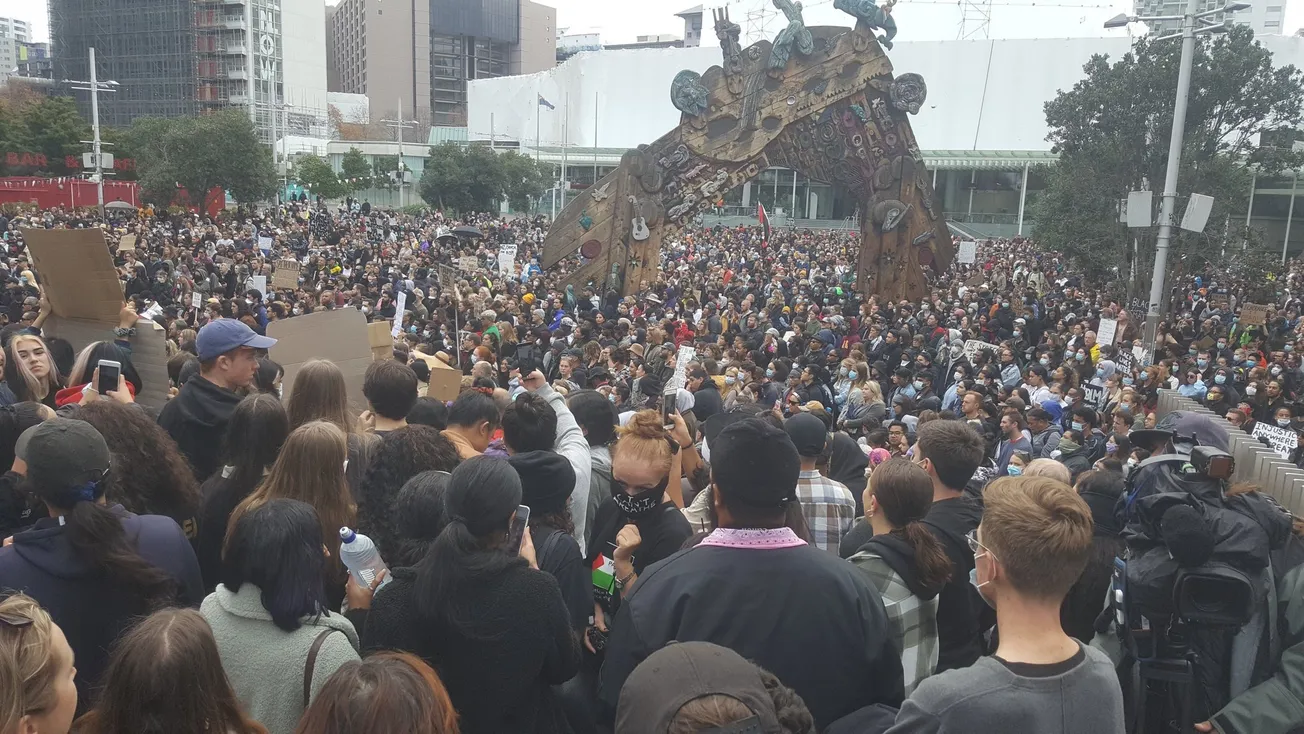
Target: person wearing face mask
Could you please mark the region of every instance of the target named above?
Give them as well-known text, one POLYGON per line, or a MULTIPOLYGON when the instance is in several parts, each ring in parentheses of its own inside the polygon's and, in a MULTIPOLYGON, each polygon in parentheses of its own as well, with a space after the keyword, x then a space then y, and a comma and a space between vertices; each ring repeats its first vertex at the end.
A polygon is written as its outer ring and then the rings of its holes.
POLYGON ((1078 429, 1069 429, 1061 437, 1053 457, 1068 468, 1072 479, 1076 479, 1078 475, 1090 469, 1092 462, 1088 451, 1083 445, 1083 432, 1078 429))
POLYGON ((1027 391, 1032 404, 1039 405, 1049 399, 1051 394, 1047 382, 1047 368, 1039 363, 1028 368, 1022 387, 1027 391))
POLYGON ((1001 435, 1001 439, 997 445, 995 456, 997 477, 1006 472, 1015 453, 1029 454, 1032 449, 1031 441, 1023 435, 1026 423, 1022 414, 1012 409, 1007 409, 1000 419, 999 428, 1001 435))
POLYGON ((975 559, 971 581, 985 601, 995 608, 1000 641, 995 653, 968 667, 927 678, 903 704, 888 734, 929 731, 1001 732, 1020 731, 1071 734, 1122 734, 1125 730, 1122 693, 1115 669, 1106 655, 1067 636, 1061 624, 1061 604, 1091 557, 1093 529, 1090 507, 1072 488, 1045 477, 1005 477, 994 482, 984 491, 984 514, 979 528, 967 538, 975 559))

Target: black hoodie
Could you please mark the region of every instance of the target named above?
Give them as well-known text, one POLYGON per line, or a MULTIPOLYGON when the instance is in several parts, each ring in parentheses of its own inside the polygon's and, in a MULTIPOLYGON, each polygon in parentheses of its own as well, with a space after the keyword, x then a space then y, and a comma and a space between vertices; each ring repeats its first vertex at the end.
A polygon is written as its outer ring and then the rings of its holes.
POLYGON ((969 572, 974 566, 974 553, 969 549, 965 534, 978 528, 982 515, 982 503, 974 498, 962 497, 935 501, 923 521, 942 543, 952 563, 952 576, 940 593, 937 617, 939 644, 938 672, 971 666, 983 653, 982 635, 994 622, 994 615, 970 583, 969 572))
POLYGON ((196 375, 185 383, 177 396, 165 405, 159 416, 159 424, 174 440, 190 464, 197 480, 203 482, 219 468, 221 450, 228 421, 241 396, 196 375))

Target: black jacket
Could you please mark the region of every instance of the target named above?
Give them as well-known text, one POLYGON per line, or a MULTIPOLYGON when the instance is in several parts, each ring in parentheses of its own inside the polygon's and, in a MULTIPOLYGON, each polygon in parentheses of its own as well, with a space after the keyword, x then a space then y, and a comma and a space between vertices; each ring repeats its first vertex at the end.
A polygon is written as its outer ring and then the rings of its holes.
POLYGON ((942 543, 952 563, 952 576, 940 593, 937 617, 939 644, 938 672, 970 666, 983 654, 982 634, 994 623, 994 615, 970 583, 969 572, 974 566, 974 553, 969 549, 965 535, 979 526, 982 515, 982 504, 969 496, 934 502, 923 521, 942 543))
MULTIPOLYGON (((62 629, 75 655, 80 711, 94 704, 92 692, 99 683, 114 641, 149 609, 139 596, 100 570, 87 565, 74 551, 64 528, 53 518, 39 520, 31 529, 15 535, 12 546, 0 548, 0 589, 20 591, 34 598, 62 629)), ((181 529, 172 518, 154 515, 135 515, 116 505, 112 509, 119 514, 127 536, 143 559, 170 574, 177 582, 176 604, 197 608, 205 595, 195 554, 181 529)))
POLYGON ((564 602, 570 615, 572 627, 582 632, 588 626, 588 620, 593 614, 593 604, 591 571, 580 551, 578 542, 569 534, 557 529, 540 526, 536 531, 536 547, 539 569, 553 576, 558 582, 564 602))
POLYGON ((426 618, 417 609, 414 591, 416 576, 415 569, 394 569, 394 578, 374 598, 362 638, 363 650, 391 649, 412 652, 434 666, 460 716, 462 734, 546 734, 571 731, 564 714, 550 687, 571 679, 579 669, 579 646, 555 577, 523 566, 512 567, 497 577, 478 582, 457 600, 458 612, 473 624, 471 634, 460 632, 442 620, 426 618))
POLYGON ((903 677, 899 654, 891 640, 886 614, 878 591, 851 565, 809 545, 783 548, 749 549, 701 545, 679 552, 645 570, 626 597, 612 626, 598 692, 603 719, 613 717, 621 688, 637 664, 670 641, 708 641, 730 648, 771 672, 800 695, 814 717, 817 731, 853 711, 879 702, 898 707, 903 697, 903 677))
POLYGON ((220 467, 220 454, 228 421, 241 396, 218 386, 200 376, 194 376, 182 387, 177 397, 167 402, 160 413, 158 422, 173 439, 190 464, 197 480, 203 482, 220 467))
POLYGON ((723 411, 723 403, 717 387, 713 381, 708 378, 693 395, 694 399, 693 413, 700 423, 704 423, 708 418, 723 411))

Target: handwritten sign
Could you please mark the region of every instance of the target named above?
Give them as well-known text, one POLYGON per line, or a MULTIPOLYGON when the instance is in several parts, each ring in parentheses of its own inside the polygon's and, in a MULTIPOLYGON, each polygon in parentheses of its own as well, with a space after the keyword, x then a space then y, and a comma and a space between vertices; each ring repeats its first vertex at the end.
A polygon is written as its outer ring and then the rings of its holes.
POLYGON ((674 373, 665 389, 667 393, 673 392, 684 387, 687 368, 689 363, 695 359, 697 353, 695 348, 685 345, 681 345, 678 349, 676 357, 676 365, 674 373))
POLYGON ((1105 390, 1103 386, 1088 384, 1082 385, 1084 397, 1084 403, 1098 410, 1103 407, 1105 400, 1105 390))
POLYGON ((1101 318, 1099 324, 1097 331, 1097 343, 1100 345, 1110 345, 1114 344, 1117 333, 1117 320, 1101 318))
POLYGON ((201 293, 197 291, 192 292, 191 301, 191 306, 196 309, 200 308, 203 302, 203 298, 201 293))
POLYGON ((294 290, 298 287, 301 265, 297 260, 286 259, 276 261, 272 277, 273 288, 294 290))
POLYGON ((120 252, 132 251, 136 249, 137 235, 133 234, 122 235, 119 241, 118 250, 120 252))
POLYGON ((1000 351, 997 345, 979 340, 971 340, 964 342, 963 354, 970 364, 974 364, 976 355, 981 351, 985 350, 989 350, 996 354, 1000 351))
POLYGON ((1289 429, 1278 427, 1262 422, 1257 422, 1251 436, 1257 439, 1266 439, 1271 448, 1283 458, 1289 459, 1291 453, 1298 444, 1297 433, 1289 429))
POLYGON ((1246 325, 1265 325, 1269 314, 1269 306, 1247 303, 1242 306, 1240 316, 1240 323, 1246 325))
POLYGON ((970 240, 964 240, 959 243, 959 246, 957 259, 960 264, 972 264, 976 262, 977 245, 976 241, 970 240))
POLYGON ((397 296, 395 316, 391 333, 392 338, 398 338, 402 330, 403 317, 406 306, 407 293, 404 291, 400 291, 397 296))
POLYGON ((270 254, 274 241, 272 237, 260 236, 258 239, 258 248, 265 254, 270 254))
POLYGON ((459 269, 465 272, 474 272, 479 266, 479 260, 474 256, 461 256, 458 261, 458 265, 459 269))

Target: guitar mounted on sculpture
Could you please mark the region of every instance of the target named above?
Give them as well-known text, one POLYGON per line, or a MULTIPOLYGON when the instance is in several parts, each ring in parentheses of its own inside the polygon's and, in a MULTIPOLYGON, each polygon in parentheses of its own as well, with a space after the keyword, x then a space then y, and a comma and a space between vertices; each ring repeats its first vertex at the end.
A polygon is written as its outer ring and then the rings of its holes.
POLYGON ((634 215, 631 220, 631 237, 636 241, 643 241, 648 239, 650 234, 643 211, 643 203, 634 196, 629 196, 628 199, 631 205, 634 215))

